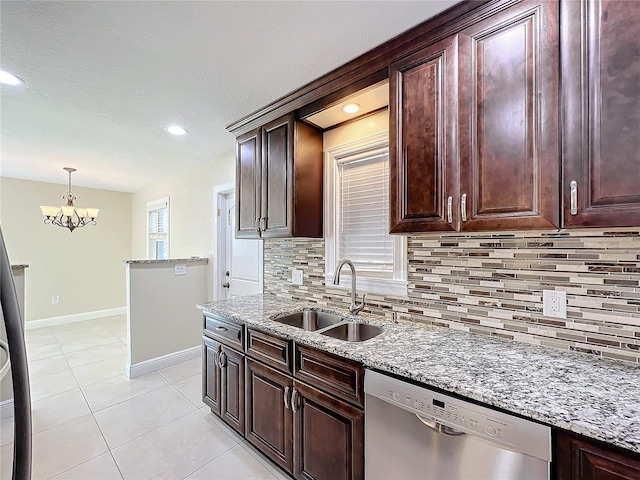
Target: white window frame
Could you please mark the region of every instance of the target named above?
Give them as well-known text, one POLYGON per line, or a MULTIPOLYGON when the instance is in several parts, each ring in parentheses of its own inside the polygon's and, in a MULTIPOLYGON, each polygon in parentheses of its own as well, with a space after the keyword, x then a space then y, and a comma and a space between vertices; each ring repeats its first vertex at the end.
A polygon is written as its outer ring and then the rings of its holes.
MULTIPOLYGON (((330 148, 325 151, 325 200, 324 218, 325 232, 325 285, 347 289, 351 289, 350 269, 345 269, 341 277, 339 286, 334 286, 332 282, 336 267, 340 259, 337 258, 338 252, 338 211, 339 205, 337 184, 339 180, 339 162, 345 158, 364 154, 368 152, 375 154, 375 150, 388 149, 389 143, 388 133, 382 133, 330 148)), ((356 267, 357 291, 407 297, 407 240, 405 236, 393 235, 394 244, 394 271, 393 278, 378 278, 359 275, 356 267)))
POLYGON ((145 235, 146 243, 147 259, 153 259, 151 255, 149 233, 149 213, 154 210, 157 210, 166 206, 167 210, 167 259, 171 258, 170 255, 170 197, 167 196, 147 203, 146 208, 146 228, 145 235))

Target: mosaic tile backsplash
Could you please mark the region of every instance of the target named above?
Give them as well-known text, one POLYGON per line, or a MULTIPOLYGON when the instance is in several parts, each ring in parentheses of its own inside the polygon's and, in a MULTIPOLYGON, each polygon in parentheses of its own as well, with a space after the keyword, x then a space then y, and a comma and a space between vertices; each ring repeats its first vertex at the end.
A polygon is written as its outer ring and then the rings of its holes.
MULTIPOLYGON (((389 316, 394 312, 402 319, 448 327, 453 329, 506 338, 522 342, 578 351, 640 364, 640 231, 583 231, 546 234, 540 232, 491 235, 453 235, 408 237, 408 297, 367 294, 367 311, 389 316), (542 293, 543 289, 567 291, 567 319, 561 319, 542 316, 542 293)), ((325 245, 322 239, 264 240, 264 291, 284 298, 307 301, 325 306, 349 306, 350 291, 324 285, 325 245), (291 285, 292 268, 304 270, 304 286, 291 285)))

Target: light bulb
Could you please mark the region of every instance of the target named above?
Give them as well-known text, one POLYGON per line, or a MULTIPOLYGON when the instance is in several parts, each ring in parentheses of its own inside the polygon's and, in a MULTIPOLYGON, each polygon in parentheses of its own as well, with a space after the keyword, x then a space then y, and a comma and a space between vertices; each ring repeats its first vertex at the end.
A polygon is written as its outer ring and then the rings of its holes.
POLYGON ((350 103, 343 106, 342 109, 345 113, 352 114, 357 112, 361 109, 360 105, 354 103, 350 103))
POLYGON ((187 134, 188 132, 187 130, 182 127, 175 125, 171 125, 166 127, 166 131, 173 135, 181 136, 187 134))

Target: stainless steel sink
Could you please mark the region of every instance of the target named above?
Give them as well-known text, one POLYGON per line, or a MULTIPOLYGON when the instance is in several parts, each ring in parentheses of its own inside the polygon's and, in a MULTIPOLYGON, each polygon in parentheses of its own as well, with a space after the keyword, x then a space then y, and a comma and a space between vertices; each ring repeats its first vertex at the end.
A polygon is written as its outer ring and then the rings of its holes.
POLYGON ((338 339, 350 342, 361 342, 372 338, 382 333, 383 329, 379 326, 354 322, 344 322, 319 333, 338 339))
POLYGON ((286 315, 273 319, 274 321, 306 330, 313 331, 329 327, 338 323, 343 320, 342 316, 321 311, 304 309, 303 311, 286 315))

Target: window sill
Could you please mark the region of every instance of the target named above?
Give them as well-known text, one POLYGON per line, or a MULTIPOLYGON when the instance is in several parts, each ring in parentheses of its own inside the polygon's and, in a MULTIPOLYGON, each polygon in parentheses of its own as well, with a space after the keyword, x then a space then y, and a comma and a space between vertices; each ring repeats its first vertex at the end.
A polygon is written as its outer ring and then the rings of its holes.
MULTIPOLYGON (((405 280, 387 279, 364 277, 357 277, 356 289, 358 294, 365 293, 371 293, 407 297, 408 282, 405 280)), ((339 285, 333 285, 333 274, 325 274, 325 283, 326 287, 334 288, 344 290, 351 290, 351 275, 345 272, 341 277, 339 285)))

